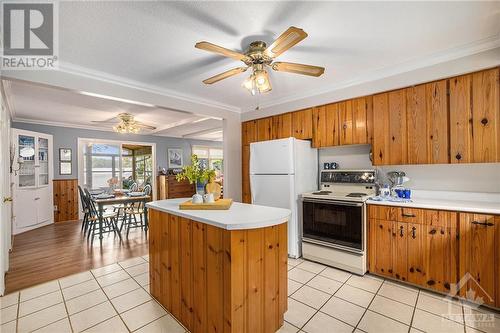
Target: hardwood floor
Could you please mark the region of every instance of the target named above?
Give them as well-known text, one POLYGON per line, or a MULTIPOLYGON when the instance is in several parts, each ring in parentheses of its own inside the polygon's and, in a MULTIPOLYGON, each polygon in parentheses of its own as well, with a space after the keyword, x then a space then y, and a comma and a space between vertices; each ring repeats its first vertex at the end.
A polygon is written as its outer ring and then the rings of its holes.
POLYGON ((98 238, 96 237, 92 246, 80 229, 82 224, 76 220, 56 223, 14 236, 14 243, 13 250, 10 254, 10 268, 6 276, 6 293, 8 293, 65 276, 104 266, 129 258, 148 254, 148 241, 144 232, 140 229, 132 229, 127 240, 124 236, 122 243, 111 234, 104 235, 102 248, 100 247, 98 238))

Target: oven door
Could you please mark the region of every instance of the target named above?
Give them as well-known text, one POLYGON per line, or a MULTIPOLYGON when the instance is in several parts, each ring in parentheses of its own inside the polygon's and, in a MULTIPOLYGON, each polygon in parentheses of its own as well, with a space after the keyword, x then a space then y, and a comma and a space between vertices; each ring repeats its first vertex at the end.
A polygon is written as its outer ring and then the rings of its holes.
POLYGON ((327 200, 311 199, 304 198, 303 201, 303 241, 341 249, 362 254, 364 250, 364 232, 365 228, 364 217, 364 204, 357 202, 351 202, 327 200))

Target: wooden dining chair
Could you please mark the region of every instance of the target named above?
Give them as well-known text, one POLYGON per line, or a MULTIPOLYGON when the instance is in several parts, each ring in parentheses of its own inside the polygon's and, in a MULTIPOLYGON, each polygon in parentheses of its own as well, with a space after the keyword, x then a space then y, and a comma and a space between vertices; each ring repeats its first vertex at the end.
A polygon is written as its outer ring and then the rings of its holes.
POLYGON ((104 211, 102 217, 103 221, 101 227, 99 224, 99 212, 94 201, 90 195, 87 200, 88 205, 89 209, 89 216, 88 221, 89 227, 87 237, 88 240, 91 237, 91 243, 93 243, 94 238, 97 234, 99 236, 103 234, 112 232, 116 235, 117 234, 122 241, 121 233, 117 225, 118 218, 118 214, 116 212, 108 211, 109 212, 104 211))
POLYGON ((82 222, 81 230, 84 231, 84 235, 85 234, 87 230, 88 224, 89 211, 85 193, 81 187, 82 186, 78 185, 79 196, 82 209, 82 213, 84 214, 82 222))

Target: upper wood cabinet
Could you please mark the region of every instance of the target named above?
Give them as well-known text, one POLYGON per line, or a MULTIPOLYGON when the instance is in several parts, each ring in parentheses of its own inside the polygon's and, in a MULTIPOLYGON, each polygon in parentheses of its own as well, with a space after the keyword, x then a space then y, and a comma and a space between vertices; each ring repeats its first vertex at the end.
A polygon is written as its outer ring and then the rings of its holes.
POLYGON ((373 153, 373 165, 395 165, 406 164, 407 160, 407 139, 406 116, 406 89, 402 89, 391 92, 373 95, 373 145, 372 149, 373 153))
POLYGON ((292 112, 292 133, 295 138, 307 140, 308 139, 312 139, 313 134, 312 123, 313 118, 312 113, 312 108, 311 108, 299 111, 292 112))
POLYGON ((257 140, 255 141, 262 141, 271 140, 272 136, 272 117, 265 117, 267 118, 262 118, 257 120, 256 122, 257 132, 257 140))
POLYGON ((499 67, 471 74, 459 76, 449 80, 450 90, 450 151, 452 163, 484 163, 500 161, 500 114, 499 91, 499 67))
POLYGON ((339 131, 338 127, 339 123, 339 102, 313 108, 313 136, 312 145, 317 148, 322 147, 326 147, 339 145, 339 131))
POLYGON ((247 121, 242 123, 242 145, 248 145, 253 142, 257 142, 257 124, 256 126, 257 121, 255 120, 250 120, 252 121, 247 121))
POLYGON ((472 107, 473 151, 473 161, 477 163, 483 163, 496 162, 500 161, 500 121, 499 68, 475 73, 472 74, 472 107))
POLYGON ((447 84, 446 80, 439 81, 408 88, 406 89, 408 153, 408 164, 448 163, 448 117, 447 94, 447 84))
POLYGON ((285 138, 292 137, 292 113, 284 113, 286 114, 277 115, 272 117, 272 139, 280 139, 285 138))
POLYGON ((339 123, 340 145, 348 145, 353 143, 353 120, 352 101, 348 100, 343 102, 338 103, 339 115, 339 123))

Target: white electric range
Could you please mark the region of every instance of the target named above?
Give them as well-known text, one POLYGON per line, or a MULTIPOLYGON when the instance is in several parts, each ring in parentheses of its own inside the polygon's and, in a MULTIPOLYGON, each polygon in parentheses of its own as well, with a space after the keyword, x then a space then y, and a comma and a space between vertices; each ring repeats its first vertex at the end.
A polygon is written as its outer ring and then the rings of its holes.
POLYGON ((366 200, 376 194, 375 184, 376 180, 376 170, 323 170, 320 177, 321 183, 319 191, 302 193, 302 253, 304 258, 319 262, 346 270, 356 274, 363 275, 367 269, 366 253, 367 239, 366 200))

